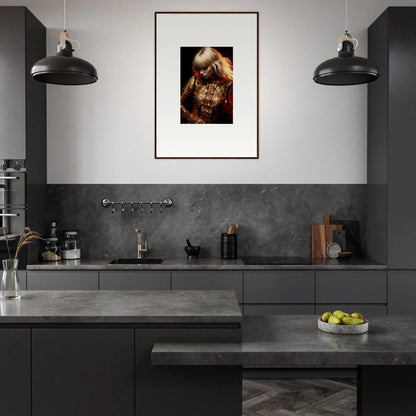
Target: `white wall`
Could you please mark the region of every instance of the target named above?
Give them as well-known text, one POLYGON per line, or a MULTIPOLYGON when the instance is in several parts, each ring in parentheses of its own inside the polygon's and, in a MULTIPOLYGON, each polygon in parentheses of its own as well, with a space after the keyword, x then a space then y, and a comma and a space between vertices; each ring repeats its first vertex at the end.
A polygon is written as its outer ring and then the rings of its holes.
MULTIPOLYGON (((366 183, 366 86, 334 87, 319 86, 312 81, 313 69, 324 60, 336 56, 337 38, 344 29, 344 0, 211 0, 207 2, 186 0, 67 0, 68 31, 71 37, 80 41, 82 46, 77 55, 92 62, 98 70, 99 80, 96 84, 80 87, 48 86, 48 183, 366 183), (259 56, 260 158, 255 160, 154 160, 154 11, 259 11, 259 56)), ((416 0, 349 0, 349 30, 359 41, 358 55, 367 56, 367 28, 387 6, 416 6, 416 0)), ((63 0, 0 0, 0 5, 25 5, 48 27, 48 55, 55 54, 58 35, 62 28, 63 0)))

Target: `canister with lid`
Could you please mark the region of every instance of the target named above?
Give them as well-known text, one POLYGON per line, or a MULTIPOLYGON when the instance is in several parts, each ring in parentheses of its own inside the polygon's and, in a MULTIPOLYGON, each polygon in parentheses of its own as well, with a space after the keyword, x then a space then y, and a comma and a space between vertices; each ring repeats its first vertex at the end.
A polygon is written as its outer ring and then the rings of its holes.
POLYGON ((81 258, 81 252, 78 239, 78 231, 74 230, 63 231, 63 237, 61 245, 61 255, 62 259, 70 260, 73 259, 77 259, 81 258))

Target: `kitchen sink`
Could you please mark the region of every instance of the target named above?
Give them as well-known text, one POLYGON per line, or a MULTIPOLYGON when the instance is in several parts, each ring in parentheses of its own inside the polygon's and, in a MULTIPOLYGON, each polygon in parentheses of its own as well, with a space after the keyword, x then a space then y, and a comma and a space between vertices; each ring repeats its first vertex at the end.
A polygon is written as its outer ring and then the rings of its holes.
POLYGON ((108 263, 109 264, 160 264, 163 262, 163 258, 117 258, 108 263))

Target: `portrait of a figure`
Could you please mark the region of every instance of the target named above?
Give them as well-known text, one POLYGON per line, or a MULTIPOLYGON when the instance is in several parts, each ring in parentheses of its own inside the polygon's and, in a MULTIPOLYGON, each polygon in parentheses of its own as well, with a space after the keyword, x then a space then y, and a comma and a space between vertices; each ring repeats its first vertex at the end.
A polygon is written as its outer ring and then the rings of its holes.
POLYGON ((181 47, 181 80, 180 103, 180 116, 181 124, 233 124, 233 47, 207 47, 181 47))

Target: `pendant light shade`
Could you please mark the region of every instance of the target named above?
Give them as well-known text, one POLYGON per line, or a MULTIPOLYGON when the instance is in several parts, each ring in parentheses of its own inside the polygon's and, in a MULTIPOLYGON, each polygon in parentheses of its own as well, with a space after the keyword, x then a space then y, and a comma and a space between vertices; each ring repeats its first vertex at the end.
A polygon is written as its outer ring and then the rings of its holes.
POLYGON ((367 83, 374 81, 379 77, 379 71, 377 65, 367 59, 362 57, 354 56, 354 46, 352 42, 346 39, 342 44, 342 48, 339 52, 337 57, 323 62, 315 69, 313 79, 317 83, 325 85, 353 85, 367 83))
POLYGON ((73 50, 70 41, 65 41, 66 47, 55 56, 46 57, 36 62, 33 66, 31 72, 32 77, 38 81, 52 84, 69 85, 81 85, 95 83, 98 79, 97 72, 94 66, 87 61, 73 56, 72 53, 73 50))
POLYGON ((338 56, 323 62, 314 71, 313 79, 317 84, 338 86, 347 85, 352 85, 368 83, 376 80, 379 76, 379 71, 377 65, 365 58, 354 55, 354 51, 358 46, 358 40, 354 38, 347 30, 348 24, 348 0, 345 0, 345 33, 340 36, 338 42, 338 56))
POLYGON ((57 48, 57 55, 48 57, 41 59, 34 64, 31 70, 31 74, 34 79, 41 82, 53 84, 68 85, 82 85, 94 83, 98 80, 97 72, 94 66, 87 61, 73 56, 74 49, 72 47, 70 40, 78 44, 78 49, 80 45, 78 41, 70 39, 66 30, 66 0, 64 0, 63 8, 64 12, 64 29, 60 34, 60 41, 57 48))

